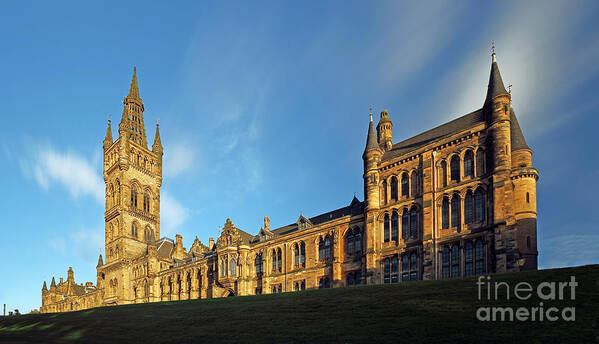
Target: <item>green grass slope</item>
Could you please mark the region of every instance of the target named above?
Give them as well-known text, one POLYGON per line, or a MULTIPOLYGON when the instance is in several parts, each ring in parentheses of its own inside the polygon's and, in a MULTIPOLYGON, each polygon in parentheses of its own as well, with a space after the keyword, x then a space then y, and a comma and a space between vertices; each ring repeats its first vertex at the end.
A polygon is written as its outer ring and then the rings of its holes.
POLYGON ((491 275, 491 282, 505 281, 513 288, 518 282, 525 281, 536 287, 541 282, 568 282, 573 275, 578 283, 574 300, 570 300, 570 287, 566 288, 565 300, 540 300, 535 293, 528 301, 515 300, 513 293, 508 301, 502 293, 497 301, 486 301, 483 287, 483 300, 478 300, 477 278, 468 278, 318 290, 268 295, 130 305, 100 308, 77 312, 0 318, 0 342, 23 343, 40 342, 182 343, 224 342, 265 343, 305 343, 325 342, 358 343, 405 342, 450 343, 457 342, 590 343, 599 342, 599 265, 586 266, 511 274, 491 275), (530 321, 508 321, 482 322, 477 319, 476 312, 479 307, 538 307, 541 301, 546 308, 575 307, 575 321, 530 321))

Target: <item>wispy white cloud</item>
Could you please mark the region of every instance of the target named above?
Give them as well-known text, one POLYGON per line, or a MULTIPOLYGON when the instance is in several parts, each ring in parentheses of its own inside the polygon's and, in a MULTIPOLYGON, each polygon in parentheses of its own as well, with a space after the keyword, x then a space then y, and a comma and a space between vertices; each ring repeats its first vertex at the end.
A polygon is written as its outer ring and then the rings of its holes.
POLYGON ((164 173, 165 177, 175 177, 191 169, 196 161, 196 151, 193 149, 191 144, 173 143, 174 144, 169 144, 168 149, 165 149, 163 167, 164 165, 164 173))
POLYGON ((48 146, 44 147, 40 146, 34 151, 30 157, 22 159, 20 163, 22 173, 27 177, 33 178, 43 190, 48 190, 56 184, 67 190, 70 196, 74 199, 84 196, 90 196, 101 203, 104 201, 104 187, 103 182, 96 170, 88 160, 79 154, 69 151, 64 152, 56 150, 48 146))
POLYGON ((99 229, 82 229, 77 232, 71 234, 69 238, 71 243, 70 248, 72 246, 75 256, 89 263, 94 263, 98 259, 98 255, 104 246, 104 228, 99 229))
POLYGON ((599 68, 595 61, 599 56, 599 35, 581 31, 581 23, 590 20, 589 15, 572 4, 563 2, 555 2, 550 6, 540 6, 534 2, 519 2, 506 9, 504 16, 498 16, 495 20, 506 25, 486 25, 468 48, 470 52, 462 59, 460 64, 439 85, 434 103, 438 105, 439 122, 451 119, 479 108, 483 105, 490 68, 489 48, 491 38, 496 41, 499 66, 505 85, 513 84, 512 100, 521 124, 527 126, 534 121, 536 127, 528 133, 535 135, 547 132, 547 127, 553 125, 550 108, 568 94, 570 89, 596 74, 599 68))
POLYGON ((170 196, 168 192, 162 190, 161 197, 161 235, 173 235, 179 226, 186 220, 189 215, 189 210, 178 202, 177 200, 170 196))
POLYGON ((564 235, 551 237, 545 240, 540 240, 538 245, 543 250, 539 253, 542 255, 542 268, 547 268, 582 265, 589 264, 595 264, 599 263, 599 234, 572 234, 568 235, 564 235))
POLYGON ((53 249, 57 252, 61 254, 65 254, 66 250, 67 244, 65 239, 61 237, 55 237, 57 238, 53 238, 48 241, 48 246, 53 249))
POLYGON ((404 83, 416 75, 431 62, 433 58, 439 54, 452 43, 458 34, 457 29, 465 17, 464 4, 458 2, 436 1, 428 2, 391 2, 381 15, 384 23, 383 33, 373 50, 381 54, 379 67, 381 80, 391 82, 396 85, 404 83))
POLYGON ((78 231, 72 232, 66 236, 50 238, 47 243, 50 248, 60 255, 72 255, 83 260, 88 263, 93 263, 98 259, 98 255, 104 246, 104 236, 103 238, 104 229, 81 229, 78 231))

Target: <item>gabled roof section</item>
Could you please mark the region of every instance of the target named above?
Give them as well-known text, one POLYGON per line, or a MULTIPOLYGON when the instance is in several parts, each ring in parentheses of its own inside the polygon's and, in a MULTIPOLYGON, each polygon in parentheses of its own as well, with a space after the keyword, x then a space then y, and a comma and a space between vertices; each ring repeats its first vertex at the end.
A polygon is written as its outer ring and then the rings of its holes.
POLYGON ((302 230, 313 226, 312 222, 301 214, 300 215, 297 221, 296 220, 296 225, 297 225, 299 230, 302 230))
POLYGON ((514 110, 513 108, 510 108, 510 118, 511 126, 510 124, 511 134, 511 151, 516 151, 522 149, 530 149, 526 142, 526 141, 522 132, 514 110))
POLYGON ((416 150, 429 144, 461 131, 475 126, 486 121, 482 109, 480 109, 463 116, 413 137, 400 142, 393 145, 391 149, 383 154, 382 161, 386 161, 416 150))
POLYGON ((158 246, 157 251, 159 257, 166 258, 171 258, 174 247, 174 242, 171 238, 163 237, 158 241, 157 246, 158 246))

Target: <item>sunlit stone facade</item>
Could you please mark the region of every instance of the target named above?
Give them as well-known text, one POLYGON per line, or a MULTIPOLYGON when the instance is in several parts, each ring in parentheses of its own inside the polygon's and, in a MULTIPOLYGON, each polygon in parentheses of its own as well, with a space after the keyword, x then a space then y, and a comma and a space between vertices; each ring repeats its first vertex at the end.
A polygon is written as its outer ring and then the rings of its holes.
POLYGON ((255 236, 237 228, 230 219, 226 220, 218 238, 204 245, 196 238, 189 250, 184 248, 180 234, 174 240, 160 236, 160 194, 163 150, 157 124, 153 146, 148 150, 143 117, 144 110, 134 73, 118 129, 119 137, 113 142, 110 121, 104 141, 104 178, 106 185, 105 238, 105 261, 99 256, 96 283, 76 284, 70 267, 67 280, 43 285, 41 313, 79 310, 98 306, 285 292, 307 289, 437 279, 500 272, 537 269, 536 220, 536 182, 539 174, 532 166, 532 150, 527 146, 504 86, 493 54, 488 92, 482 108, 401 142, 393 143, 393 124, 387 111, 381 112, 376 130, 371 113, 363 160, 364 202, 355 198, 345 207, 309 218, 301 216, 294 223, 280 228, 270 228, 268 216, 255 236))

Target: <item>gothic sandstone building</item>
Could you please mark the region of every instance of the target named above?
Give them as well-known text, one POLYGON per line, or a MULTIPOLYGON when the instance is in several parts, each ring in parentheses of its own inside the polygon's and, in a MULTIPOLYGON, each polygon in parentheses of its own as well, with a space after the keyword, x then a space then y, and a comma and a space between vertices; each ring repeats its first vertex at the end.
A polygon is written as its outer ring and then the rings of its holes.
POLYGON ((393 125, 387 111, 382 111, 376 130, 371 113, 363 159, 364 202, 354 198, 348 206, 309 218, 300 215, 296 222, 273 230, 267 217, 256 235, 243 231, 227 219, 216 243, 211 237, 207 246, 196 238, 189 250, 184 249, 180 234, 174 240, 160 236, 160 189, 162 184, 163 150, 157 124, 153 146, 148 150, 143 118, 144 106, 139 94, 135 70, 118 129, 119 137, 113 142, 110 120, 103 143, 106 192, 105 233, 105 261, 99 256, 96 283, 75 284, 72 268, 68 270, 67 280, 56 285, 54 277, 49 289, 43 284, 41 313, 79 310, 98 306, 282 292, 308 289, 447 278, 499 272, 537 269, 536 186, 538 173, 531 163, 532 151, 527 145, 510 102, 511 96, 505 89, 493 52, 488 91, 482 108, 401 142, 393 143, 393 125))

